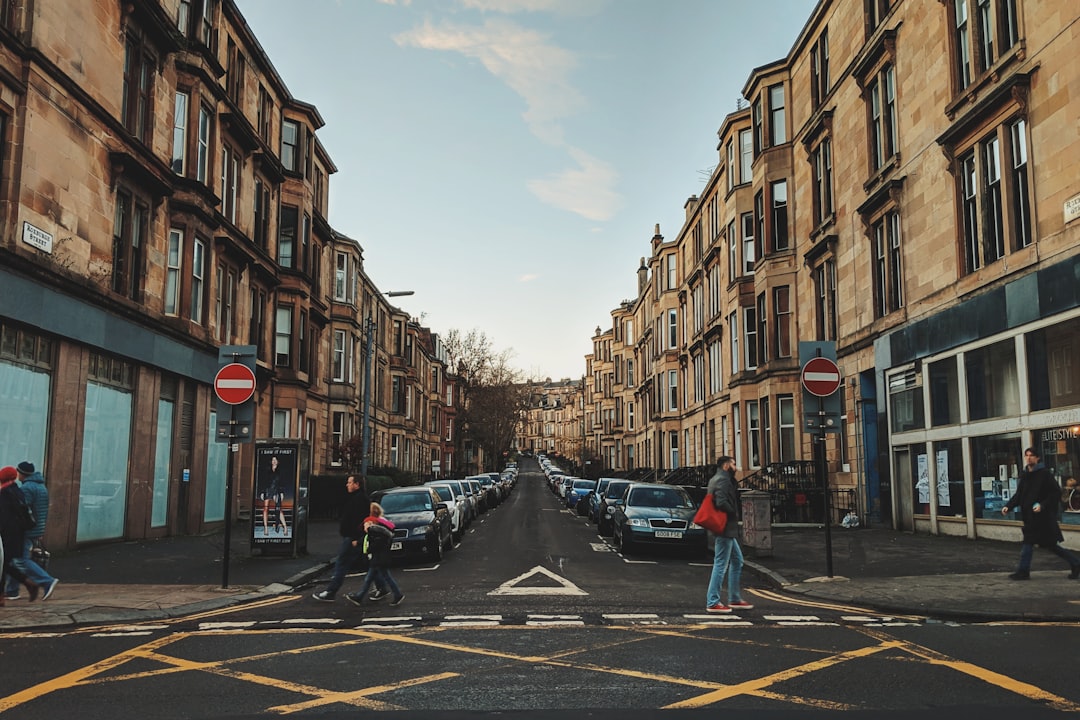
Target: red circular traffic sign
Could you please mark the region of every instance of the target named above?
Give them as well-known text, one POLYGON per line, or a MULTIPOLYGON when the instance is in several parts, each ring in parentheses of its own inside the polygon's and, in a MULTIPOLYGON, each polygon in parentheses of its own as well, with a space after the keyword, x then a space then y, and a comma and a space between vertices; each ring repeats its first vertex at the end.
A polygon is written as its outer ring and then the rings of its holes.
POLYGON ((806 391, 817 397, 828 397, 837 391, 841 384, 841 373, 836 363, 830 359, 823 357, 816 357, 808 361, 803 367, 801 374, 801 384, 806 391))
POLYGON ((214 387, 216 395, 222 402, 232 405, 238 405, 246 402, 253 396, 256 386, 254 373, 246 365, 239 363, 231 363, 222 367, 215 376, 214 387))

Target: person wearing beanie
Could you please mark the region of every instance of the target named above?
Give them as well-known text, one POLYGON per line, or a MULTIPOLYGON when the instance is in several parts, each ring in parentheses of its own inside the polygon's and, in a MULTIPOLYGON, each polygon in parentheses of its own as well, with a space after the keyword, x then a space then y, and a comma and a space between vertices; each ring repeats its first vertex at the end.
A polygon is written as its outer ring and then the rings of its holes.
MULTIPOLYGON (((3 549, 2 573, 0 571, 0 581, 6 583, 7 577, 12 576, 24 585, 28 590, 30 602, 36 600, 40 589, 24 572, 15 565, 14 559, 21 555, 25 533, 19 507, 27 502, 17 482, 18 472, 14 467, 8 466, 0 469, 0 545, 3 549)), ((0 606, 6 605, 6 594, 0 594, 0 606)))
MULTIPOLYGON (((49 509, 49 497, 44 478, 31 461, 22 461, 16 467, 19 482, 23 493, 34 514, 36 521, 35 527, 25 532, 22 553, 14 559, 14 565, 42 589, 42 600, 50 599, 59 581, 50 575, 40 564, 33 559, 32 552, 35 546, 41 542, 45 532, 49 509)), ((19 599, 19 582, 13 577, 9 577, 4 592, 8 600, 19 599)))

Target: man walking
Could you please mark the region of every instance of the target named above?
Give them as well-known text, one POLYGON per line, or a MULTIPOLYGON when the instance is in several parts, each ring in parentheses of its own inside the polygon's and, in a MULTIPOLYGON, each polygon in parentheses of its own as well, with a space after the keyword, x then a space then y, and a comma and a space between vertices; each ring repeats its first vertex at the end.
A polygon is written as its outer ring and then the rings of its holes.
MULTIPOLYGON (((49 498, 43 475, 27 460, 16 465, 17 481, 36 520, 35 526, 24 534, 22 556, 13 559, 15 566, 24 573, 41 588, 42 600, 47 600, 53 593, 58 583, 57 579, 53 577, 32 558, 32 550, 36 542, 40 542, 44 534, 49 510, 49 498)), ((8 577, 5 593, 7 599, 11 600, 19 598, 19 581, 13 577, 8 577)))
POLYGON ((326 589, 313 595, 314 599, 325 602, 334 602, 337 592, 343 584, 346 574, 356 559, 363 555, 364 520, 368 513, 368 499, 359 482, 353 475, 346 479, 347 498, 340 517, 339 534, 343 536, 335 562, 334 574, 326 589))
POLYGON ((743 556, 738 540, 740 531, 738 520, 740 503, 734 477, 734 460, 729 456, 721 456, 717 462, 717 470, 708 483, 706 501, 712 500, 717 509, 727 514, 728 521, 724 530, 719 536, 709 531, 708 536, 714 544, 714 561, 707 593, 707 613, 730 613, 734 609, 750 610, 754 606, 742 599, 740 585, 743 556), (721 591, 727 575, 727 589, 728 604, 724 604, 721 599, 721 591))
POLYGON ((1015 508, 1020 508, 1023 538, 1019 566, 1009 577, 1014 580, 1026 580, 1030 578, 1030 567, 1034 546, 1039 545, 1048 549, 1069 563, 1071 571, 1067 578, 1074 579, 1080 578, 1080 560, 1058 544, 1064 539, 1057 521, 1061 490, 1056 481, 1040 461, 1040 456, 1034 448, 1027 448, 1024 453, 1025 469, 1021 471, 1017 490, 1002 509, 1002 514, 1007 515, 1015 508))

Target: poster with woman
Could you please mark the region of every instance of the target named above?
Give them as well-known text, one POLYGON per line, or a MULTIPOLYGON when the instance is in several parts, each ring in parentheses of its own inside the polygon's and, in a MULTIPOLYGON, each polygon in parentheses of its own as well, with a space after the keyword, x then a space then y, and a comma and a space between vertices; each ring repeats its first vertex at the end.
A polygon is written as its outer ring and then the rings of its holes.
POLYGON ((252 546, 288 545, 292 540, 297 462, 296 447, 282 446, 258 446, 256 450, 256 471, 254 487, 252 530, 252 546))

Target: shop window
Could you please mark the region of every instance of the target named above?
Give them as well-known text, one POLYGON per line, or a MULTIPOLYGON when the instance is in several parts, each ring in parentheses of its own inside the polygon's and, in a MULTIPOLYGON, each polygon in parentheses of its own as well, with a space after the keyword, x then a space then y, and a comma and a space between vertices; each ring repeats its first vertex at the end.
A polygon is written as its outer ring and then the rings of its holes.
POLYGON ((912 370, 890 377, 889 382, 891 429, 895 433, 925 428, 923 401, 923 389, 921 383, 921 377, 912 370))
MULTIPOLYGON (((210 432, 209 436, 204 497, 203 518, 204 522, 219 522, 224 520, 225 516, 226 480, 229 456, 228 452, 229 444, 217 442, 214 432, 210 432)), ((216 428, 216 412, 212 410, 208 426, 212 429, 216 428)))
POLYGON ((49 423, 52 365, 52 344, 46 337, 8 325, 0 324, 0 404, 6 408, 18 408, 18 412, 0 413, 0 456, 7 458, 46 458, 45 445, 49 423))
POLYGON ((992 345, 967 352, 964 359, 967 387, 969 419, 973 421, 997 417, 1011 416, 1019 413, 1019 392, 1014 342, 1011 338, 992 345))
POLYGON ((1058 516, 1060 524, 1080 526, 1080 468, 1080 426, 1047 428, 1037 433, 1038 445, 1041 449, 1043 462, 1062 488, 1061 505, 1058 516))
POLYGON ((1055 409, 1080 404, 1080 361, 1074 362, 1080 352, 1080 317, 1050 327, 1027 333, 1025 337, 1028 371, 1028 381, 1031 410, 1055 409))
POLYGON ((132 415, 132 393, 129 385, 124 387, 123 379, 127 374, 124 369, 125 364, 104 356, 91 356, 90 377, 101 379, 87 381, 82 444, 81 473, 78 484, 79 491, 76 542, 123 538, 127 493, 130 435, 132 415))
POLYGON ((967 516, 967 505, 965 493, 965 476, 962 452, 962 441, 958 439, 934 442, 936 479, 934 484, 939 516, 960 518, 967 516))
POLYGON ((169 486, 171 473, 171 457, 173 445, 173 434, 176 392, 176 379, 164 378, 158 403, 154 463, 154 474, 152 488, 151 527, 163 527, 167 525, 168 513, 169 486))
POLYGON ((956 424, 960 422, 960 407, 957 362, 957 358, 953 356, 930 364, 929 371, 931 414, 931 426, 936 427, 946 425, 956 424))
POLYGON ((1019 467, 1022 463, 1022 441, 1018 432, 971 438, 972 473, 971 478, 975 517, 985 519, 1001 519, 1001 509, 1016 490, 1019 467))

